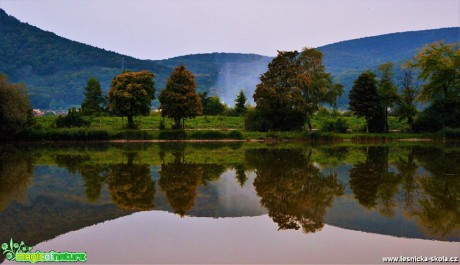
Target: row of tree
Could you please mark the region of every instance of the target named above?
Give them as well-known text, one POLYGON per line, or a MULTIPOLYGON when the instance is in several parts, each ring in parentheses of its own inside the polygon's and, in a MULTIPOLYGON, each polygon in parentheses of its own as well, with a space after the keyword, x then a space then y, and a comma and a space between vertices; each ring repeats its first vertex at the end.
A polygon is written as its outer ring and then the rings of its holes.
MULTIPOLYGON (((114 78, 112 82, 107 99, 103 94, 99 81, 94 78, 89 79, 85 91, 85 98, 81 105, 83 115, 102 115, 108 111, 119 116, 126 116, 128 120, 128 128, 136 128, 133 117, 139 115, 148 115, 150 112, 150 106, 152 101, 155 97, 154 78, 154 74, 148 71, 142 71, 138 72, 124 72, 114 78)), ((179 65, 171 74, 167 81, 166 86, 161 92, 159 96, 160 106, 162 116, 173 119, 175 123, 172 127, 177 129, 181 128, 185 119, 195 117, 199 115, 216 115, 223 114, 228 108, 220 100, 218 96, 209 96, 206 92, 199 94, 196 91, 196 84, 194 75, 183 65, 179 65)), ((247 99, 242 90, 241 90, 235 101, 235 106, 231 113, 238 115, 242 115, 246 110, 246 103, 247 99)))
POLYGON ((460 127, 460 51, 456 45, 445 45, 442 41, 427 46, 423 49, 410 61, 403 64, 403 73, 400 84, 400 94, 393 80, 393 63, 384 63, 378 67, 378 76, 369 70, 362 73, 355 82, 349 96, 350 109, 358 116, 366 118, 366 132, 385 132, 389 131, 388 120, 388 114, 390 110, 401 119, 407 119, 409 130, 426 131, 435 131, 448 127, 460 127), (417 115, 417 102, 430 104, 423 112, 417 115), (418 71, 418 79, 424 83, 420 86, 414 80, 413 71, 418 71))

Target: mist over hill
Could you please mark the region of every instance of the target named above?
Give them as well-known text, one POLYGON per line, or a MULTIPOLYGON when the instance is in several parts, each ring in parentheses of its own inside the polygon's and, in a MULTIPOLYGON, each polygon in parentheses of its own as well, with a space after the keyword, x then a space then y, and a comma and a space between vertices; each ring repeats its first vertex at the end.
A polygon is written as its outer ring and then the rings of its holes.
MULTIPOLYGON (((272 58, 254 54, 220 53, 199 54, 176 57, 164 60, 142 60, 60 37, 55 34, 22 22, 0 9, 0 73, 6 73, 12 82, 24 82, 28 85, 30 99, 34 108, 50 109, 66 108, 72 105, 79 105, 82 101, 84 88, 88 79, 93 76, 100 80, 105 92, 109 89, 111 80, 124 69, 129 70, 149 70, 156 74, 155 78, 157 93, 163 88, 169 75, 176 66, 183 64, 196 75, 199 92, 208 91, 210 95, 218 95, 227 104, 232 105, 239 90, 243 89, 252 103, 252 95, 259 80, 259 76, 265 71, 272 58)), ((392 61, 398 64, 412 57, 418 49, 429 43, 443 39, 446 43, 459 42, 460 27, 439 29, 389 34, 346 41, 319 47, 324 54, 324 61, 328 72, 331 72, 336 80, 344 85, 346 92, 350 90, 354 79, 365 69, 373 70, 383 62, 392 61)), ((345 109, 348 102, 348 93, 339 99, 339 106, 345 109)))

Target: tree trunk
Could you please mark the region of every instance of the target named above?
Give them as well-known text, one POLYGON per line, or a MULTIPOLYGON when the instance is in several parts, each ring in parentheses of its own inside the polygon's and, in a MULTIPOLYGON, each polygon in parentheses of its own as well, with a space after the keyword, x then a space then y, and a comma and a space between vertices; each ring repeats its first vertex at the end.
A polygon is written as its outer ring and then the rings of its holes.
POLYGON ((368 117, 364 118, 366 119, 366 131, 368 134, 369 130, 369 125, 368 127, 369 123, 368 117))
POLYGON ((127 115, 128 120, 128 124, 127 125, 129 129, 132 129, 136 127, 134 123, 133 116, 129 115, 128 117, 127 115))
POLYGON ((180 128, 181 124, 181 119, 179 118, 174 118, 175 126, 174 124, 174 129, 180 129, 181 127, 180 128))
POLYGON ((310 133, 312 130, 312 126, 311 121, 309 118, 307 121, 310 133))

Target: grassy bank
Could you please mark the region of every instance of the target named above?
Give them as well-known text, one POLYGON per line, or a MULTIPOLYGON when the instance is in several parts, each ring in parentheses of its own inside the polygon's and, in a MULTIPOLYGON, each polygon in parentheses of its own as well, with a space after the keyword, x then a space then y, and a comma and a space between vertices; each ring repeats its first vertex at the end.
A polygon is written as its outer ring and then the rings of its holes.
MULTIPOLYGON (((151 115, 146 117, 137 117, 136 121, 139 126, 138 130, 128 130, 123 128, 127 120, 119 117, 102 117, 92 118, 90 127, 74 128, 55 128, 54 123, 55 117, 38 117, 36 126, 23 132, 18 136, 16 140, 33 141, 97 141, 120 140, 252 140, 275 141, 306 141, 329 142, 339 142, 346 141, 360 143, 382 143, 400 140, 425 139, 441 140, 446 139, 460 139, 460 129, 453 129, 442 132, 421 134, 415 133, 393 132, 376 134, 359 132, 333 133, 316 131, 310 132, 300 131, 278 132, 253 132, 243 131, 243 117, 216 116, 198 117, 194 119, 187 120, 185 124, 185 130, 158 130, 162 117, 158 115, 151 115)), ((313 123, 315 128, 322 118, 317 116, 313 123)), ((172 120, 166 119, 165 123, 169 128, 172 120)), ((360 120, 355 117, 346 117, 352 119, 360 120)))

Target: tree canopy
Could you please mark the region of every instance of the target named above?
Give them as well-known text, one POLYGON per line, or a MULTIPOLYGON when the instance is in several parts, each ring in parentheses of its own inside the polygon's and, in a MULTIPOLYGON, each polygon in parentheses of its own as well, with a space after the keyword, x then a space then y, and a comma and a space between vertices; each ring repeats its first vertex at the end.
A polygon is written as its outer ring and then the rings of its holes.
POLYGON ((161 92, 159 97, 162 116, 172 118, 175 122, 174 128, 181 128, 180 123, 182 119, 191 118, 201 115, 203 110, 201 100, 199 96, 196 92, 196 84, 194 76, 191 72, 186 69, 184 65, 180 65, 174 69, 167 81, 166 87, 161 92))
POLYGON ((234 111, 237 112, 235 113, 240 115, 244 113, 245 113, 247 109, 245 105, 247 100, 247 99, 246 95, 245 95, 243 90, 240 90, 239 94, 238 94, 236 99, 235 100, 235 104, 234 111))
POLYGON ((91 77, 87 82, 85 89, 85 97, 81 105, 82 112, 86 115, 93 115, 97 116, 105 112, 105 107, 107 103, 106 99, 103 95, 100 82, 94 77, 91 77))
POLYGON ((154 83, 154 74, 146 70, 138 72, 124 72, 117 76, 112 80, 111 87, 108 94, 109 102, 109 109, 119 116, 127 116, 128 120, 128 128, 135 128, 133 117, 137 115, 148 115, 150 111, 150 105, 154 97, 155 92, 154 83))
MULTIPOLYGON (((319 50, 306 48, 300 53, 296 51, 278 52, 278 56, 274 58, 268 67, 268 71, 260 77, 261 83, 257 85, 254 98, 257 105, 255 109, 262 113, 261 117, 266 116, 269 121, 269 129, 276 130, 286 130, 299 129, 303 127, 305 121, 309 121, 314 112, 316 112, 321 104, 335 104, 335 99, 343 93, 343 86, 334 83, 330 74, 325 72, 325 68, 322 62, 322 54, 319 50)), ((311 127, 310 121, 308 126, 311 127)))
POLYGON ((12 139, 15 135, 28 126, 33 122, 32 108, 29 102, 26 90, 26 86, 22 83, 18 84, 10 83, 6 75, 0 73, 0 140, 7 140, 12 139))
POLYGON ((358 117, 365 117, 366 121, 366 131, 376 132, 383 131, 383 123, 381 123, 383 116, 382 109, 377 91, 377 84, 376 77, 374 73, 370 71, 364 71, 355 81, 352 89, 349 96, 350 100, 350 110, 354 112, 358 117))

